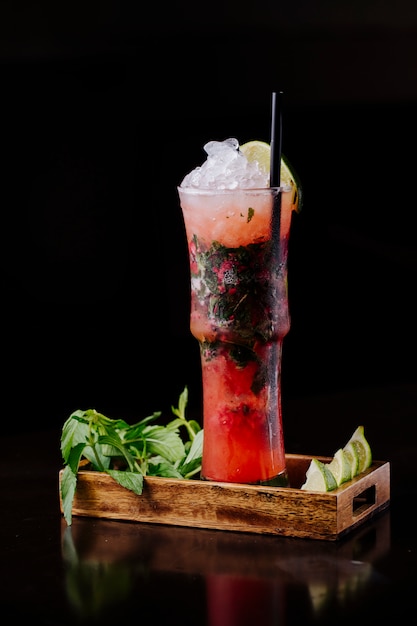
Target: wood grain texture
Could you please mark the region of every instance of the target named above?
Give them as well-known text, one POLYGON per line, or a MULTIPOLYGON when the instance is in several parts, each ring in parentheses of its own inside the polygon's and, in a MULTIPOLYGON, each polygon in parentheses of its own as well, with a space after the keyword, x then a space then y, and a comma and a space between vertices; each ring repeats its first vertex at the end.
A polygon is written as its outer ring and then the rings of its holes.
POLYGON ((213 529, 329 540, 335 540, 388 506, 390 497, 390 463, 375 461, 368 470, 334 491, 323 493, 300 490, 301 481, 312 458, 302 455, 286 455, 290 484, 295 487, 281 488, 195 480, 184 480, 150 477, 144 479, 143 493, 139 496, 121 487, 108 474, 89 471, 79 471, 72 515, 213 529))

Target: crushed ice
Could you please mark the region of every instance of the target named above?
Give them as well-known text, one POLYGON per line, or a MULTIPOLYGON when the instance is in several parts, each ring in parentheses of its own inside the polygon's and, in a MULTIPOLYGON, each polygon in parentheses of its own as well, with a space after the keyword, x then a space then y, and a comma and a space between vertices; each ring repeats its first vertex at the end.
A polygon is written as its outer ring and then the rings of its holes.
POLYGON ((232 190, 238 188, 262 188, 269 187, 269 174, 262 172, 257 162, 249 162, 245 156, 239 151, 239 141, 233 137, 222 141, 210 141, 203 147, 208 156, 204 163, 187 174, 181 183, 181 187, 224 190, 232 190))

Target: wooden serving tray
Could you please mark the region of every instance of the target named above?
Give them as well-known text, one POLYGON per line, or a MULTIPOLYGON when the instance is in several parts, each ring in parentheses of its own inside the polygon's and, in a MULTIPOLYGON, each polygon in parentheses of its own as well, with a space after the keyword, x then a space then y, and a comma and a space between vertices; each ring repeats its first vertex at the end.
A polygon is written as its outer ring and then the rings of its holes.
MULTIPOLYGON (((171 479, 159 477, 145 477, 142 495, 138 495, 120 486, 106 473, 91 471, 79 471, 76 491, 73 504, 73 515, 181 526, 327 540, 336 540, 387 507, 390 500, 390 466, 388 462, 374 461, 369 469, 335 490, 325 493, 301 490, 307 469, 313 457, 304 455, 286 454, 287 468, 291 487, 282 488, 196 480, 171 479)), ((328 463, 331 458, 315 457, 328 463)), ((63 513, 62 499, 59 504, 63 513)))

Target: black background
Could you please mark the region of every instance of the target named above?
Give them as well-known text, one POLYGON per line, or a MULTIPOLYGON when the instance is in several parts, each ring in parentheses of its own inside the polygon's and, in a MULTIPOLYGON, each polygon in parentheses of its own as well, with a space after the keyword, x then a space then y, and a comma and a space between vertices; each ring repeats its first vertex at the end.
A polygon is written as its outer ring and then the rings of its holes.
POLYGON ((73 410, 94 408, 115 418, 138 419, 155 410, 168 411, 187 383, 190 393, 190 409, 200 413, 199 349, 189 332, 188 259, 176 187, 184 175, 204 159, 203 143, 235 136, 242 143, 255 138, 269 141, 270 91, 284 90, 283 150, 298 172, 304 191, 304 210, 293 218, 289 272, 292 327, 284 345, 283 400, 363 386, 396 384, 415 380, 416 318, 415 169, 417 94, 417 5, 410 1, 299 2, 290 7, 280 2, 213 2, 197 10, 194 3, 180 2, 148 7, 109 0, 105 2, 2 2, 0 19, 1 149, 1 192, 2 362, 2 423, 4 429, 59 427, 73 410))

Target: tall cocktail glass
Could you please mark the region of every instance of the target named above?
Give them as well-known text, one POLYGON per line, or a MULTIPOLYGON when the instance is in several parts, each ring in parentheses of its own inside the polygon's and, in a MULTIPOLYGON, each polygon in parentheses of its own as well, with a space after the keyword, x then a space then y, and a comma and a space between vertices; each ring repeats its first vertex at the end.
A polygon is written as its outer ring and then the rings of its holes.
POLYGON ((191 279, 191 304, 190 329, 200 346, 202 377, 204 439, 201 477, 208 480, 286 486, 287 480, 281 402, 281 361, 283 340, 290 327, 287 286, 287 261, 292 205, 292 191, 279 188, 206 189, 182 186, 178 188, 188 244, 191 279))

